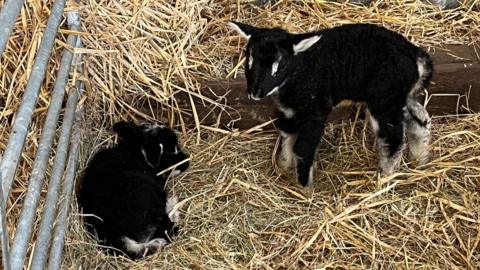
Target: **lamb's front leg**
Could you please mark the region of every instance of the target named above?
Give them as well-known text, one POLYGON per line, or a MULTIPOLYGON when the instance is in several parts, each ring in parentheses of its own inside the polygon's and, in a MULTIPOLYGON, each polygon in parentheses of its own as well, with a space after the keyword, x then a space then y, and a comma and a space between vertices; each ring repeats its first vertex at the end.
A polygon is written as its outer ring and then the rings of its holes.
POLYGON ((313 163, 318 143, 323 135, 326 117, 323 117, 319 120, 315 120, 309 121, 301 125, 299 129, 298 136, 297 140, 294 147, 294 152, 297 158, 297 175, 299 183, 304 187, 312 185, 313 181, 313 163))
POLYGON ((280 115, 278 122, 278 127, 280 131, 281 141, 281 151, 277 158, 277 163, 280 168, 284 170, 287 170, 295 166, 295 155, 293 151, 294 146, 297 138, 297 132, 298 130, 295 123, 293 119, 287 118, 283 115, 280 115))

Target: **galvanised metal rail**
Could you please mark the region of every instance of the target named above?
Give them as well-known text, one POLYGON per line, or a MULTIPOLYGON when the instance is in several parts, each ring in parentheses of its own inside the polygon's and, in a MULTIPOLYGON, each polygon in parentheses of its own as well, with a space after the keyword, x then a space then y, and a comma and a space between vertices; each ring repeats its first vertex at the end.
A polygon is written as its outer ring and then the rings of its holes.
MULTIPOLYGON (((80 53, 75 55, 68 48, 64 49, 60 66, 58 72, 35 158, 19 220, 16 227, 13 244, 9 253, 8 233, 6 226, 6 206, 26 137, 38 96, 40 87, 44 79, 47 65, 63 15, 66 0, 55 0, 48 20, 20 106, 16 112, 16 116, 7 146, 0 161, 0 236, 1 240, 3 269, 8 270, 23 269, 34 226, 38 204, 52 146, 69 76, 73 62, 77 72, 82 73, 83 67, 80 53)), ((48 250, 52 235, 53 226, 62 179, 64 179, 61 204, 58 222, 55 228, 54 237, 50 254, 49 269, 59 269, 61 262, 66 222, 77 164, 80 139, 80 131, 73 127, 75 120, 78 116, 78 102, 83 89, 83 82, 78 80, 69 92, 50 180, 43 214, 30 266, 31 269, 44 269, 47 259, 48 250), (68 160, 66 172, 64 167, 68 160)), ((14 24, 23 4, 21 0, 7 0, 0 13, 0 59, 5 48, 14 24)), ((72 11, 67 14, 68 26, 74 32, 67 37, 67 44, 71 47, 82 47, 81 38, 77 34, 80 30, 80 17, 78 11, 72 11)))

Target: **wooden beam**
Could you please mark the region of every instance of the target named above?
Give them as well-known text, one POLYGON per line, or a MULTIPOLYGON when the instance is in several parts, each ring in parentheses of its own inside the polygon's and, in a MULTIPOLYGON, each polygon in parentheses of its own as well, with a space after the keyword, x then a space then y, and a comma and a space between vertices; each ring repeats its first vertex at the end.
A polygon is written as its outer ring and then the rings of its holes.
MULTIPOLYGON (((435 70, 430 87, 428 88, 429 100, 427 109, 431 115, 440 115, 472 112, 470 111, 480 112, 480 59, 473 46, 449 46, 441 49, 438 48, 431 52, 435 70)), ((219 103, 227 105, 223 110, 196 97, 192 97, 198 114, 204 125, 211 125, 234 128, 247 129, 276 117, 275 106, 270 98, 259 101, 248 100, 246 92, 246 82, 244 78, 238 79, 229 79, 213 82, 209 81, 203 83, 202 95, 219 103)), ((328 120, 335 121, 351 118, 356 112, 355 106, 346 106, 334 110, 328 120)), ((191 105, 188 95, 183 92, 174 96, 183 110, 191 110, 191 105)), ((185 114, 184 119, 193 124, 193 118, 185 114)))

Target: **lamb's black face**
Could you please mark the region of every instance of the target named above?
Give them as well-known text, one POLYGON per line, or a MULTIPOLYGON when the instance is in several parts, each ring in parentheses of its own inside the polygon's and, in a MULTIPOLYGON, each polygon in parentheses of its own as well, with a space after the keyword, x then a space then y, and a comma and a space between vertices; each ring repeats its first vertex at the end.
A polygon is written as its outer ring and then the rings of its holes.
POLYGON ((179 146, 177 137, 173 131, 162 125, 154 125, 150 126, 143 126, 144 130, 144 143, 142 149, 142 155, 143 153, 148 164, 160 172, 178 163, 179 165, 174 168, 173 173, 174 176, 180 174, 188 168, 189 164, 186 162, 179 164, 181 162, 188 158, 186 154, 181 151, 181 147, 179 146))
POLYGON ((289 75, 295 70, 295 58, 298 54, 307 50, 320 40, 321 36, 313 34, 304 35, 300 34, 291 34, 279 28, 270 29, 262 28, 257 28, 249 25, 236 22, 230 22, 229 25, 248 41, 246 53, 246 63, 245 70, 249 97, 255 100, 259 100, 267 96, 278 95, 282 88, 288 81, 289 75))
POLYGON ((285 83, 291 70, 292 51, 287 47, 281 45, 290 43, 283 36, 265 37, 261 36, 257 37, 252 37, 247 45, 246 56, 245 74, 246 74, 249 98, 250 97, 255 100, 259 100, 265 97, 278 94, 279 90, 285 83), (276 39, 271 41, 268 39, 272 39, 276 39))
POLYGON ((124 140, 128 144, 135 148, 134 151, 140 151, 148 165, 159 172, 178 164, 173 170, 168 170, 165 174, 167 175, 171 173, 175 176, 180 174, 188 168, 189 162, 184 160, 188 159, 188 157, 183 151, 182 153, 177 137, 174 132, 164 125, 147 125, 137 126, 133 124, 124 122, 119 122, 114 125, 114 129, 124 140))

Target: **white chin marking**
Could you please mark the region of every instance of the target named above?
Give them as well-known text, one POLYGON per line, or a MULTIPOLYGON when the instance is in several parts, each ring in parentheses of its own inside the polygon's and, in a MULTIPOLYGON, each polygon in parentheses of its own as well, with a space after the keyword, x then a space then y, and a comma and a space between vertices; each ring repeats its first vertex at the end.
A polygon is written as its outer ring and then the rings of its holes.
POLYGON ((123 237, 122 240, 126 249, 131 252, 138 253, 142 252, 144 248, 143 244, 136 241, 127 237, 123 237))
POLYGON ((262 99, 256 96, 252 95, 251 94, 251 98, 256 101, 258 101, 262 99))
POLYGON ((269 92, 268 92, 266 96, 269 96, 278 92, 279 88, 277 85, 276 87, 275 87, 269 92))

